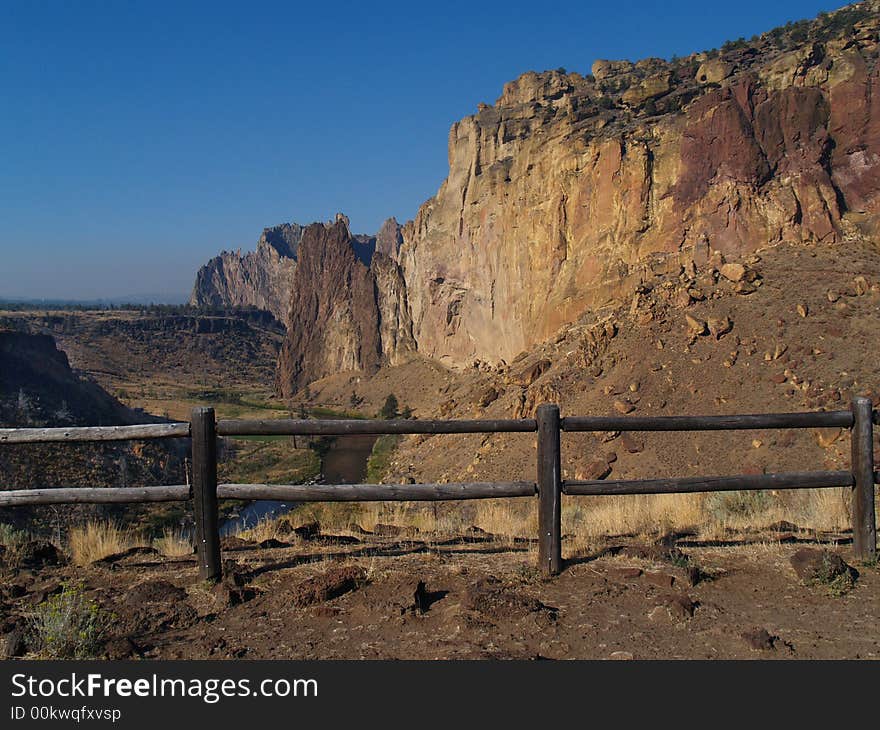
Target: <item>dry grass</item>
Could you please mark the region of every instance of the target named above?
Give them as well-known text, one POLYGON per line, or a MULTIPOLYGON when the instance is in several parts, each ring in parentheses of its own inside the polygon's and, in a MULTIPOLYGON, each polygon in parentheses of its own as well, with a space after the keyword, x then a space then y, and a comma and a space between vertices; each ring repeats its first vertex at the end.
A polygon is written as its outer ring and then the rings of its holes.
POLYGON ((89 522, 84 526, 71 529, 68 541, 68 546, 73 562, 78 565, 86 565, 113 554, 121 552, 144 542, 135 531, 122 528, 111 522, 89 522))
POLYGON ((263 518, 253 527, 242 530, 236 532, 235 535, 240 538, 257 542, 261 542, 265 540, 274 539, 282 540, 283 538, 279 529, 284 517, 276 519, 263 518))
POLYGON ((602 536, 638 534, 654 535, 663 533, 675 528, 691 527, 703 521, 704 517, 703 501, 700 496, 671 494, 667 495, 642 495, 591 497, 564 500, 563 515, 564 532, 577 532, 591 538, 602 536))
POLYGON ((193 554, 193 545, 190 536, 185 533, 182 529, 165 529, 163 532, 162 537, 153 540, 153 547, 158 550, 161 554, 170 557, 183 557, 193 554))
POLYGON ((492 534, 511 539, 519 537, 524 538, 533 538, 537 533, 537 509, 533 500, 518 500, 490 499, 477 502, 474 524, 481 529, 492 534))
MULTIPOLYGON (((850 489, 815 489, 777 492, 737 492, 698 494, 645 495, 563 498, 562 527, 568 551, 592 547, 608 537, 631 536, 652 539, 674 530, 692 530, 704 539, 714 539, 735 532, 760 530, 784 519, 803 528, 821 531, 839 531, 850 527, 850 489)), ((317 520, 324 532, 357 533, 356 526, 372 532, 379 523, 417 528, 421 539, 459 534, 472 525, 501 538, 533 538, 537 533, 537 505, 535 500, 491 499, 464 503, 433 504, 400 502, 347 504, 307 504, 280 519, 296 526, 317 520)), ((241 536, 258 540, 278 536, 278 521, 264 521, 241 536)))
MULTIPOLYGON (((736 492, 687 495, 642 495, 563 498, 562 527, 567 553, 593 548, 609 537, 631 536, 652 539, 673 530, 693 530, 703 539, 718 539, 733 532, 758 531, 784 519, 806 529, 831 532, 849 529, 851 522, 850 489, 815 489, 777 492, 736 492)), ((472 525, 502 539, 533 538, 537 535, 537 502, 529 499, 494 499, 460 503, 379 502, 373 503, 309 503, 277 519, 264 519, 252 528, 237 533, 243 538, 259 542, 270 539, 289 540, 287 524, 293 527, 317 521, 325 533, 358 535, 360 528, 373 532, 379 523, 418 529, 418 539, 427 541, 461 534, 472 525)), ((143 543, 138 533, 107 523, 91 522, 70 532, 69 547, 74 563, 83 565, 143 543)), ((192 542, 181 530, 165 530, 162 537, 153 540, 153 546, 166 556, 181 557, 192 554, 192 542)), ((7 542, 13 542, 13 530, 8 530, 7 542)))
POLYGON ((25 531, 19 530, 8 524, 4 523, 0 523, 0 545, 2 545, 11 551, 16 551, 19 547, 30 539, 29 534, 25 531))

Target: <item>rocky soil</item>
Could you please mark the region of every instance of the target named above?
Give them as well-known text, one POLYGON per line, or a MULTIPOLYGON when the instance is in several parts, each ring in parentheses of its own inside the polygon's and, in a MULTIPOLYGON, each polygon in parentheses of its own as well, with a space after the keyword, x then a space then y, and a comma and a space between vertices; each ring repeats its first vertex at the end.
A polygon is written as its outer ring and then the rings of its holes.
MULTIPOLYGON (((327 402, 347 403, 354 393, 363 400, 363 410, 376 412, 389 392, 414 409, 416 417, 519 417, 531 415, 539 402, 559 402, 564 415, 653 415, 750 413, 847 408, 852 395, 867 394, 880 404, 880 370, 872 353, 872 333, 880 329, 880 253, 874 246, 852 239, 838 244, 780 245, 731 262, 719 258, 694 274, 676 276, 660 273, 633 291, 626 305, 604 309, 560 330, 559 334, 501 368, 479 363, 466 370, 450 370, 420 359, 371 376, 342 374, 311 384, 312 398, 327 402)), ((791 470, 848 468, 849 442, 842 430, 659 434, 565 434, 563 441, 563 468, 571 478, 635 478, 791 470)), ((405 439, 387 475, 388 481, 534 479, 534 436, 512 435, 415 436, 405 439)))
POLYGON ((35 605, 60 592, 63 581, 81 581, 86 595, 115 617, 98 654, 112 658, 273 658, 296 659, 387 658, 428 659, 640 659, 663 658, 812 659, 880 657, 880 637, 875 620, 880 610, 880 575, 876 567, 849 568, 847 546, 799 544, 808 540, 797 532, 732 537, 725 547, 681 541, 677 548, 667 540, 652 544, 614 541, 571 561, 559 577, 541 580, 533 567, 535 554, 530 544, 513 544, 474 529, 466 537, 350 535, 336 537, 307 530, 261 546, 234 538, 225 540, 226 578, 215 587, 198 581, 193 558, 164 559, 148 549, 136 549, 80 569, 68 566, 46 547, 23 550, 24 558, 6 557, 0 589, 0 630, 6 655, 21 656, 35 651, 36 640, 28 634, 26 617, 35 605), (855 578, 833 582, 842 573, 855 578))

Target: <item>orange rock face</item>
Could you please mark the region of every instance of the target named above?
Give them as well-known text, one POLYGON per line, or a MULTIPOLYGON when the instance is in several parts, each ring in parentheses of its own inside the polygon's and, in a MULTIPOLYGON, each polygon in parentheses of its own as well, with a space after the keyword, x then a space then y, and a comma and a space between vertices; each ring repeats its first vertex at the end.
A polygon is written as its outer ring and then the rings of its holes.
POLYGON ((635 65, 602 62, 595 78, 558 72, 528 73, 507 85, 497 103, 453 125, 449 138, 449 174, 436 196, 422 206, 415 220, 404 227, 404 241, 397 256, 404 276, 417 349, 456 367, 474 361, 507 362, 588 309, 621 298, 657 273, 674 273, 683 267, 706 265, 706 248, 732 258, 781 241, 839 240, 848 220, 870 233, 877 227, 880 186, 880 92, 875 94, 878 16, 874 3, 851 32, 784 51, 765 38, 753 49, 734 49, 718 60, 729 73, 718 83, 700 82, 695 73, 706 59, 696 56, 673 65, 653 58, 635 65), (653 81, 670 78, 668 94, 653 81), (625 90, 651 88, 651 97, 625 90))

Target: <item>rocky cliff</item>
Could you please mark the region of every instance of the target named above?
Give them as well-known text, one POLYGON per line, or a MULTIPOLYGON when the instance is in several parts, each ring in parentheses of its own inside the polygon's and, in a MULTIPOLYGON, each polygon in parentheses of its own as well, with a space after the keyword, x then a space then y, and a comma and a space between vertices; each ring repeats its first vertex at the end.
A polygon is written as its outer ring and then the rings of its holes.
POLYGON ((227 307, 254 307, 271 312, 280 322, 285 322, 290 298, 290 287, 296 264, 297 249, 301 240, 304 228, 294 223, 281 225, 265 229, 259 240, 255 251, 242 255, 240 250, 236 252, 224 252, 212 259, 198 271, 190 302, 192 306, 227 307))
MULTIPOLYGON (((202 271, 196 287, 227 303, 249 303, 272 309, 291 328, 279 364, 278 383, 285 394, 324 374, 398 362, 414 350, 449 366, 500 365, 537 346, 585 313, 620 304, 649 289, 656 276, 671 275, 687 282, 758 249, 782 243, 838 242, 849 236, 876 234, 880 220, 880 100, 878 77, 880 0, 872 0, 712 50, 673 60, 595 61, 588 76, 564 71, 530 72, 507 84, 498 100, 452 126, 448 140, 449 174, 437 192, 403 228, 391 218, 375 238, 351 236, 345 219, 332 226, 313 226, 308 248, 301 228, 297 263, 280 272, 268 241, 253 255, 217 259, 202 271), (306 247, 310 266, 300 271, 306 247)), ((742 280, 737 290, 748 295, 758 284, 742 280)))
POLYGON ((449 174, 436 196, 422 206, 415 220, 406 226, 398 257, 406 283, 415 340, 422 353, 458 367, 478 359, 497 364, 540 342, 585 311, 629 295, 656 272, 689 273, 706 263, 713 250, 731 258, 782 241, 834 241, 849 224, 876 231, 880 201, 880 96, 877 92, 878 4, 871 1, 756 37, 729 43, 720 50, 674 60, 596 61, 590 76, 562 72, 528 73, 507 85, 496 103, 453 125, 449 138, 449 174))
POLYGON ((287 397, 311 381, 340 371, 375 370, 380 364, 397 362, 413 345, 403 278, 397 263, 386 254, 376 252, 376 239, 359 240, 352 236, 345 216, 339 216, 333 224, 316 223, 306 228, 300 244, 298 263, 291 281, 291 298, 287 316, 288 332, 279 357, 277 387, 287 397))

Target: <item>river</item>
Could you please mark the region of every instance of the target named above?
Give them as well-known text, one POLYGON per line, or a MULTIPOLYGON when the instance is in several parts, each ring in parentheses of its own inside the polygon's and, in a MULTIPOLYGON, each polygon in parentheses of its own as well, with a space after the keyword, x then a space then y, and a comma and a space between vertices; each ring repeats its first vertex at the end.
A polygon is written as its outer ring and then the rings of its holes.
MULTIPOLYGON (((331 484, 361 483, 366 475, 367 463, 377 437, 373 435, 336 436, 322 460, 322 474, 318 481, 331 484)), ((220 536, 231 535, 254 526, 264 519, 271 519, 281 516, 296 507, 298 503, 267 500, 259 500, 245 504, 235 517, 225 520, 220 526, 220 536)))

